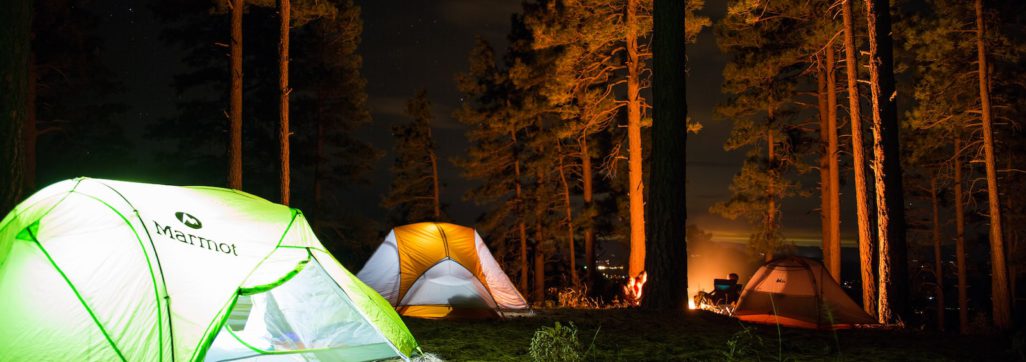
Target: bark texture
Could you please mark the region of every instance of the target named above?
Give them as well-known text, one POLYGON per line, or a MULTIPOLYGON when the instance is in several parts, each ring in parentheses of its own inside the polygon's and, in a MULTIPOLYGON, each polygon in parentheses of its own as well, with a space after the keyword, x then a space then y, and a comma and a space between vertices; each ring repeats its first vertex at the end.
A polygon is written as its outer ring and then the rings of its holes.
POLYGON ((244 4, 244 0, 231 0, 231 30, 230 63, 231 80, 230 95, 228 165, 228 187, 234 189, 242 189, 242 107, 243 81, 242 54, 243 38, 242 27, 244 4))
POLYGON ((514 172, 515 184, 514 182, 516 208, 518 221, 517 224, 520 247, 520 273, 519 286, 522 294, 528 294, 528 283, 529 267, 528 260, 527 231, 526 227, 524 202, 522 190, 521 165, 516 132, 511 130, 510 135, 514 145, 513 150, 514 172))
POLYGON ((819 116, 820 156, 819 161, 820 191, 820 217, 822 233, 821 240, 822 259, 824 265, 835 279, 838 279, 829 268, 831 256, 830 239, 831 231, 835 226, 830 223, 830 203, 831 193, 829 161, 830 155, 827 149, 827 145, 829 141, 827 106, 827 81, 825 61, 817 57, 817 97, 819 116))
POLYGON ((6 214, 21 200, 23 180, 24 153, 22 128, 28 116, 27 108, 28 104, 29 73, 31 46, 31 30, 33 2, 26 0, 17 0, 4 4, 0 9, 0 24, 4 24, 4 30, 0 32, 0 44, 4 44, 4 49, 0 53, 0 147, 0 174, 3 180, 0 185, 0 213, 6 214))
POLYGON ((829 271, 836 281, 840 282, 841 272, 840 195, 839 160, 837 114, 837 92, 835 48, 832 40, 826 50, 827 96, 827 118, 828 140, 827 146, 830 193, 829 210, 829 224, 832 226, 829 237, 830 258, 827 264, 829 271))
POLYGON ((687 259, 685 234, 686 218, 686 197, 685 193, 686 173, 686 119, 687 115, 685 65, 685 2, 680 0, 654 0, 653 62, 653 104, 651 194, 649 206, 648 249, 646 260, 648 281, 644 287, 642 307, 653 310, 682 310, 686 309, 687 273, 687 259))
POLYGON ((878 320, 882 323, 893 323, 908 319, 907 247, 906 243, 902 176, 899 143, 899 126, 897 117, 895 81, 893 71, 893 51, 891 33, 889 0, 866 0, 866 6, 868 27, 870 84, 873 116, 874 159, 873 163, 876 198, 878 250, 878 320))
POLYGON ((582 167, 582 196, 584 204, 586 223, 584 230, 585 266, 586 267, 585 276, 587 282, 593 281, 593 272, 596 266, 594 256, 594 227, 592 218, 595 214, 593 200, 593 178, 592 163, 587 137, 583 137, 580 141, 580 147, 582 167))
POLYGON ((280 194, 281 204, 290 205, 290 142, 289 97, 291 90, 289 86, 289 54, 290 20, 291 13, 290 0, 278 0, 280 21, 279 64, 279 89, 280 93, 279 110, 280 173, 280 194))
POLYGON ((868 192, 866 188, 865 163, 863 152, 862 122, 860 113, 859 92, 857 80, 858 69, 857 64, 857 54, 854 41, 853 0, 844 0, 842 11, 844 26, 844 37, 846 58, 845 63, 846 68, 851 132, 853 163, 857 216, 860 265, 863 294, 863 309, 872 316, 877 316, 876 299, 876 288, 875 273, 873 269, 874 253, 874 245, 869 222, 868 192))
POLYGON ((1004 330, 1011 328, 1011 320, 1010 299, 1001 220, 1001 215, 994 148, 991 108, 988 84, 988 72, 986 50, 984 39, 986 30, 983 20, 983 9, 982 0, 975 0, 975 6, 977 30, 976 35, 978 61, 978 74, 982 115, 981 119, 987 183, 988 206, 990 225, 990 239, 992 306, 992 314, 995 327, 1004 330))
POLYGON ((965 222, 961 154, 961 138, 956 136, 954 143, 954 158, 953 162, 954 174, 953 184, 955 201, 954 204, 956 216, 955 224, 956 230, 956 262, 958 283, 959 319, 959 332, 964 335, 969 333, 968 303, 967 288, 967 276, 965 242, 964 236, 965 232, 964 228, 965 222))
POLYGON ((567 239, 569 258, 569 267, 572 285, 576 287, 580 285, 576 264, 576 253, 575 246, 573 214, 572 212, 573 206, 570 195, 570 187, 566 173, 567 173, 562 147, 557 139, 558 167, 557 168, 563 193, 564 213, 565 221, 567 232, 567 239))
POLYGON ((646 256, 645 210, 643 176, 643 158, 641 136, 641 120, 640 71, 643 66, 639 59, 637 17, 638 0, 627 0, 626 20, 627 28, 626 34, 627 68, 628 73, 627 82, 628 154, 628 167, 630 227, 630 243, 628 276, 633 278, 645 270, 646 256))

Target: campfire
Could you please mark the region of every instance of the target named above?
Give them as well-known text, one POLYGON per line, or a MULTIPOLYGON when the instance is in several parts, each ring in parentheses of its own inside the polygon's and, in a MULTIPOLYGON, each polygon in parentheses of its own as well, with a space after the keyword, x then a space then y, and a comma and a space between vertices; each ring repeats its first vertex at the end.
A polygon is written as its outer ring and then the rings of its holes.
POLYGON ((640 305, 642 299, 643 287, 647 280, 647 273, 643 271, 635 277, 629 278, 627 283, 623 288, 626 303, 631 306, 636 306, 640 305))

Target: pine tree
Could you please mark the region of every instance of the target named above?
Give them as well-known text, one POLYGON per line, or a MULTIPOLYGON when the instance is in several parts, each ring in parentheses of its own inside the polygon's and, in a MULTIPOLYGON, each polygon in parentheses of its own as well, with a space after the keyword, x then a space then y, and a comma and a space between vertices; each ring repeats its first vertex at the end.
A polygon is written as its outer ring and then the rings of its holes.
MULTIPOLYGON (((954 203, 956 233, 955 240, 958 281, 960 332, 968 334, 967 249, 965 240, 966 224, 966 213, 973 213, 975 203, 968 198, 975 196, 963 192, 965 180, 973 175, 973 162, 965 163, 965 155, 986 154, 979 150, 984 144, 975 128, 982 116, 979 77, 976 73, 981 69, 975 64, 979 59, 978 39, 965 34, 976 34, 974 3, 942 0, 929 2, 930 11, 910 16, 910 25, 900 33, 909 33, 903 38, 908 55, 911 75, 915 81, 914 96, 915 104, 907 115, 912 130, 935 132, 931 139, 948 139, 951 143, 931 144, 918 153, 946 153, 945 162, 950 162, 954 203)), ((993 47, 987 47, 988 60, 999 65, 987 69, 1011 70, 1008 65, 1021 63, 1024 53, 1005 33, 1013 34, 1022 30, 1017 27, 1004 28, 1000 24, 1015 24, 1016 8, 1020 4, 983 16, 999 30, 985 33, 984 43, 993 47)), ((995 104, 1004 109, 1016 109, 1011 104, 1018 101, 1015 89, 1022 89, 1005 77, 988 77, 988 88, 998 95, 995 104)), ((1011 147, 1019 138, 1010 133, 996 140, 1011 147)), ((1017 192, 1006 192, 1005 195, 1015 196, 1017 192)), ((1017 117, 1008 117, 1007 123, 1017 117)))
POLYGON ((241 190, 243 186, 242 173, 242 156, 243 151, 242 142, 242 131, 243 71, 243 34, 242 30, 244 6, 245 0, 230 0, 229 9, 231 16, 230 69, 231 78, 230 95, 228 160, 228 187, 241 190))
POLYGON ((290 166, 290 138, 291 130, 289 124, 289 95, 292 91, 289 87, 289 41, 291 22, 291 8, 290 0, 278 0, 278 5, 280 25, 279 56, 279 144, 280 176, 280 202, 285 205, 290 205, 290 183, 291 179, 290 166))
MULTIPOLYGON (((378 227, 357 210, 343 194, 363 182, 380 152, 356 136, 357 130, 372 120, 367 107, 366 82, 361 75, 362 59, 358 51, 362 30, 361 9, 349 0, 331 1, 326 8, 323 1, 291 0, 290 46, 293 56, 290 63, 291 117, 304 121, 291 124, 291 204, 305 211, 323 244, 347 263, 357 264, 373 250, 378 227)), ((230 74, 224 64, 229 47, 226 38, 230 25, 229 15, 211 6, 209 0, 162 0, 154 4, 154 12, 163 23, 161 40, 184 51, 186 70, 176 76, 173 84, 177 92, 176 113, 147 128, 146 136, 166 146, 158 153, 156 163, 174 162, 192 171, 168 173, 163 168, 149 171, 172 183, 191 184, 216 184, 224 181, 227 158, 224 137, 229 131, 225 116, 229 102, 230 74)), ((246 98, 266 101, 245 103, 244 145, 247 191, 269 199, 277 199, 280 193, 279 142, 279 107, 280 91, 278 75, 280 69, 279 56, 280 20, 275 1, 249 2, 244 30, 248 37, 244 63, 247 74, 259 75, 245 78, 246 98)))
MULTIPOLYGON (((354 190, 353 186, 364 182, 380 152, 356 135, 356 131, 372 120, 367 106, 366 81, 361 75, 362 59, 358 51, 363 27, 360 8, 352 0, 336 1, 337 14, 333 16, 319 16, 310 20, 310 25, 297 28, 301 32, 310 31, 309 35, 297 38, 297 50, 306 55, 293 61, 295 83, 301 91, 293 96, 296 107, 295 115, 306 121, 294 128, 296 143, 296 180, 310 186, 299 189, 313 190, 313 194, 297 193, 296 202, 303 206, 320 239, 329 249, 347 251, 335 254, 355 262, 361 260, 377 246, 373 241, 378 231, 375 225, 363 213, 348 211, 356 209, 341 192, 354 190)), ((302 12, 293 11, 294 23, 302 12)))
POLYGON ((517 117, 517 101, 510 78, 505 69, 500 69, 496 61, 493 48, 485 41, 479 38, 468 56, 470 70, 457 76, 457 87, 463 95, 465 100, 460 109, 456 110, 455 118, 468 127, 467 136, 471 146, 466 155, 456 160, 456 164, 463 169, 463 176, 469 179, 482 181, 481 185, 471 190, 466 196, 476 203, 487 207, 487 211, 477 226, 495 243, 501 248, 508 249, 507 242, 517 246, 519 258, 517 266, 506 270, 519 270, 518 284, 522 293, 528 295, 528 255, 524 165, 524 132, 527 125, 523 117, 517 117))
POLYGON ((686 181, 686 153, 687 119, 685 64, 685 2, 673 0, 654 0, 653 71, 656 76, 653 86, 654 113, 653 126, 653 153, 649 211, 650 221, 648 250, 646 262, 650 282, 645 284, 643 305, 646 309, 663 310, 682 310, 686 307, 687 291, 687 251, 685 234, 686 218, 686 197, 683 186, 686 181))
POLYGON ((0 80, 0 93, 5 94, 0 99, 0 123, 3 127, 0 133, 3 149, 0 153, 0 164, 3 169, 4 182, 3 188, 0 192, 0 212, 6 213, 21 201, 24 160, 22 141, 22 128, 28 115, 27 106, 29 79, 29 67, 31 59, 31 46, 32 2, 19 0, 5 5, 0 12, 0 22, 6 25, 6 30, 0 34, 0 43, 8 45, 0 58, 0 68, 4 75, 0 80))
POLYGON ((864 145, 862 134, 862 126, 858 79, 858 66, 856 50, 853 5, 854 0, 843 0, 842 11, 844 35, 845 57, 845 69, 847 77, 849 122, 851 129, 852 155, 854 176, 859 248, 863 303, 864 310, 871 315, 877 315, 877 283, 875 277, 876 273, 873 269, 875 260, 874 253, 875 246, 870 227, 869 204, 869 197, 866 188, 864 145))
POLYGON ((421 90, 406 104, 406 114, 412 119, 410 123, 394 126, 392 132, 396 142, 394 147, 395 161, 392 167, 393 178, 389 192, 382 202, 382 206, 391 210, 391 217, 395 224, 399 225, 428 220, 440 221, 443 217, 439 197, 438 161, 431 132, 431 103, 428 99, 426 90, 421 90))
POLYGON ((889 0, 866 0, 869 46, 869 63, 874 145, 873 164, 876 198, 878 256, 878 320, 883 324, 909 319, 907 256, 902 178, 899 143, 899 126, 897 118, 896 93, 893 66, 893 54, 889 0))
POLYGON ((124 90, 116 75, 104 65, 99 52, 105 45, 97 35, 98 17, 85 7, 75 6, 69 0, 50 0, 37 3, 32 23, 33 31, 32 58, 29 70, 28 115, 24 126, 25 192, 33 192, 39 185, 87 174, 94 177, 123 177, 126 167, 136 166, 133 152, 126 152, 131 146, 115 117, 125 111, 125 105, 112 101, 111 97, 124 90), (36 163, 48 166, 36 168, 36 163))
POLYGON ((750 240, 750 245, 755 252, 768 260, 785 246, 780 231, 780 203, 783 198, 796 194, 800 185, 785 178, 785 174, 792 171, 802 172, 806 167, 800 157, 802 148, 807 146, 799 124, 795 122, 795 117, 802 107, 797 100, 797 86, 806 61, 802 47, 804 39, 793 35, 809 28, 809 23, 790 20, 806 15, 803 7, 785 4, 764 4, 759 6, 744 2, 730 5, 727 16, 718 27, 717 37, 721 49, 732 56, 724 70, 723 92, 728 95, 728 102, 718 107, 717 112, 721 118, 731 121, 734 127, 724 147, 727 151, 748 148, 748 158, 731 183, 732 199, 716 204, 710 210, 729 218, 744 218, 757 227, 750 240))

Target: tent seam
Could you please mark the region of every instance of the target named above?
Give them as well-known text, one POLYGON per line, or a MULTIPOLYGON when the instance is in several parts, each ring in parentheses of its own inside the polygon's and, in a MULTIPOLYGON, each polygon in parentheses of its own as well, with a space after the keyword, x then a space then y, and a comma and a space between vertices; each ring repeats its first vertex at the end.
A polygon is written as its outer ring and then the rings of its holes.
MULTIPOLYGON (((446 261, 452 261, 457 265, 464 269, 469 273, 473 275, 473 273, 468 268, 449 256, 438 261, 427 268, 410 284, 410 288, 407 288, 407 293, 412 286, 416 285, 418 281, 422 279, 428 270, 429 271, 440 264, 446 261)), ((475 277, 474 280, 475 280, 482 284, 482 285, 488 293, 488 297, 492 300, 492 303, 496 305, 496 309, 499 309, 498 304, 486 282, 487 281, 483 282, 479 279, 475 277)), ((411 305, 409 304, 403 304, 400 299, 395 306, 406 305, 411 305)))
POLYGON ((58 272, 75 295, 96 325, 104 336, 107 341, 117 354, 122 361, 127 361, 126 359, 99 320, 78 291, 74 285, 66 275, 56 264, 52 258, 46 250, 41 244, 35 234, 29 228, 28 233, 37 247, 44 255, 50 263, 54 270, 58 272))
MULTIPOLYGON (((151 278, 151 284, 153 285, 155 302, 157 311, 158 335, 160 343, 158 350, 159 359, 163 362, 163 325, 163 316, 161 312, 160 297, 152 267, 150 260, 137 230, 132 226, 130 221, 120 212, 111 205, 92 195, 80 192, 76 193, 98 202, 104 205, 121 218, 124 223, 129 226, 139 245, 147 264, 149 274, 151 278)), ((170 313, 168 316, 170 322, 170 313)), ((155 249, 153 254, 156 254, 155 249)))
MULTIPOLYGON (((409 357, 404 354, 378 327, 356 304, 345 288, 341 286, 337 280, 329 274, 328 276, 337 287, 338 287, 353 306, 357 312, 378 334, 382 336, 392 349, 405 361, 410 361, 409 357)), ((311 253, 310 255, 321 270, 327 274, 327 272, 316 256, 311 253)), ((414 346, 419 349, 416 343, 414 339, 414 346)))
MULTIPOLYGON (((167 325, 169 336, 171 361, 174 361, 174 347, 175 341, 173 331, 172 315, 170 304, 170 299, 161 262, 151 235, 137 208, 122 194, 117 190, 111 186, 98 180, 93 180, 111 190, 120 197, 132 210, 136 217, 139 221, 149 241, 159 273, 161 277, 161 284, 163 291, 168 320, 167 325)), ((162 325, 159 332, 160 336, 161 349, 160 357, 163 361, 163 342, 162 333, 163 327, 162 325)), ((150 264, 147 255, 147 262, 151 276, 153 275, 152 265, 150 264)), ((140 246, 143 252, 146 256, 146 250, 140 239, 140 246)), ((163 319, 158 317, 158 323, 163 324, 163 319)), ((127 224, 131 227, 131 223, 125 219, 127 224)), ((160 303, 158 293, 158 304, 160 303)), ((133 233, 135 231, 133 226, 133 233)), ((136 235, 138 239, 137 231, 136 235)))
MULTIPOLYGON (((293 226, 295 221, 299 215, 303 214, 296 209, 290 208, 291 218, 289 223, 284 230, 281 235, 278 242, 271 252, 264 256, 245 277, 243 282, 249 278, 259 267, 265 261, 280 247, 284 239, 293 226)), ((215 336, 210 336, 211 328, 215 325, 212 321, 204 331, 200 343, 194 351, 190 360, 194 361, 198 360, 197 355, 205 345, 209 349, 209 344, 213 342, 215 336)), ((229 302, 232 304, 228 307, 229 311, 234 305, 239 293, 239 288, 237 288, 229 302)), ((224 313, 225 317, 217 323, 217 329, 220 329, 227 320, 228 313, 224 313)), ((203 351, 198 357, 202 357, 207 352, 203 351)), ((218 313, 226 312, 223 308, 218 313)))

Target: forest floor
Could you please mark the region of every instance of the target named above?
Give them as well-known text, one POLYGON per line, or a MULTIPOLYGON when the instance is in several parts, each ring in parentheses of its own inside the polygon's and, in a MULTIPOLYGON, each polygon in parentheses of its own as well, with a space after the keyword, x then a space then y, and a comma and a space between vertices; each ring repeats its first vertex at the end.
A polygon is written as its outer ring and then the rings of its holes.
POLYGON ((1005 361, 1016 360, 1008 336, 960 336, 955 333, 940 333, 929 331, 866 329, 831 332, 783 328, 779 332, 775 326, 743 325, 734 319, 703 311, 668 314, 623 309, 601 310, 581 310, 557 309, 536 311, 536 317, 501 320, 429 320, 405 318, 406 323, 424 351, 446 361, 521 361, 530 359, 529 350, 534 332, 541 327, 572 322, 578 329, 578 338, 584 350, 593 345, 584 360, 605 361, 718 361, 726 360, 825 361, 851 360, 874 361, 936 361, 940 360, 1005 361), (732 345, 735 352, 730 359, 732 345))

